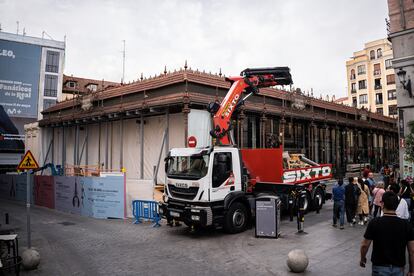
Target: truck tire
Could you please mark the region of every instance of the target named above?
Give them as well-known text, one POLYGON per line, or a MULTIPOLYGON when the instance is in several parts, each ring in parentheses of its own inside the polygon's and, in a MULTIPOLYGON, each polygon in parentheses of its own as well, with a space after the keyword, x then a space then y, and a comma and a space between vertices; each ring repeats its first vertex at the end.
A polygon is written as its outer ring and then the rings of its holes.
POLYGON ((233 234, 242 232, 246 229, 248 222, 248 215, 246 207, 241 203, 239 202, 234 202, 229 208, 225 216, 224 227, 225 231, 228 233, 233 234))
POLYGON ((321 188, 316 188, 314 195, 313 202, 313 209, 316 210, 320 210, 322 208, 323 204, 323 192, 321 188))

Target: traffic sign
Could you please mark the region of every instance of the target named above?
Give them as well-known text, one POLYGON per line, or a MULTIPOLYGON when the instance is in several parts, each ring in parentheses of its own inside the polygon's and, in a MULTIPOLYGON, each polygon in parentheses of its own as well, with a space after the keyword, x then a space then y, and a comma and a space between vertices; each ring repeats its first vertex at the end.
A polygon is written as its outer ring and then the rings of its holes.
POLYGON ((19 171, 20 170, 31 169, 38 169, 39 167, 39 166, 33 155, 30 150, 28 150, 22 159, 18 166, 19 171))
POLYGON ((191 147, 196 147, 197 143, 196 137, 192 136, 191 135, 188 139, 188 146, 191 147))

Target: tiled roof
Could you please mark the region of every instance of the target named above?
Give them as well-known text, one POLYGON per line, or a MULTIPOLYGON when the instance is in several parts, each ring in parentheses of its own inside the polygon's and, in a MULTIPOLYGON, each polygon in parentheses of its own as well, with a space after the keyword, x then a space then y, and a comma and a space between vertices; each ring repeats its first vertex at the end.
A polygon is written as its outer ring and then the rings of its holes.
POLYGON ((99 91, 114 87, 120 86, 120 83, 102 80, 98 80, 83 78, 75 77, 71 76, 63 75, 63 93, 76 94, 86 94, 92 92, 86 87, 90 84, 96 84, 97 86, 97 91, 99 91), (66 85, 69 81, 75 82, 76 86, 72 88, 73 87, 69 87, 66 85))
MULTIPOLYGON (((155 77, 140 80, 127 84, 118 85, 117 87, 108 88, 102 91, 99 91, 93 95, 93 100, 103 100, 128 95, 128 94, 139 93, 167 86, 178 83, 189 82, 226 89, 230 88, 230 83, 226 81, 224 77, 217 75, 196 71, 189 69, 181 70, 170 73, 165 73, 155 77)), ((305 99, 307 104, 324 109, 347 113, 353 115, 360 113, 369 113, 367 110, 363 110, 330 101, 319 99, 282 90, 273 88, 260 88, 260 94, 268 97, 294 101, 297 98, 305 99)), ((80 104, 80 101, 73 99, 59 103, 42 112, 43 114, 74 107, 80 104)), ((371 112, 370 117, 387 122, 394 123, 395 119, 371 112)))

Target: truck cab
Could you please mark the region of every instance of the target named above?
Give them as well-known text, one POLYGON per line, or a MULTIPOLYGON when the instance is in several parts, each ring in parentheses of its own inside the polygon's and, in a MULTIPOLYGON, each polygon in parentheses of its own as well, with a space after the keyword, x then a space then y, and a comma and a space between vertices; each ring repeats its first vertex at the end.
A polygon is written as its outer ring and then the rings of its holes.
POLYGON ((239 149, 232 146, 222 146, 224 147, 192 148, 182 148, 172 149, 166 159, 166 167, 167 185, 165 190, 164 201, 161 209, 164 216, 169 220, 183 221, 186 225, 215 226, 223 226, 230 232, 238 232, 246 227, 250 214, 249 205, 245 198, 245 186, 242 180, 242 167, 239 149), (236 198, 243 199, 235 210, 231 210, 231 218, 228 218, 229 207, 236 198))

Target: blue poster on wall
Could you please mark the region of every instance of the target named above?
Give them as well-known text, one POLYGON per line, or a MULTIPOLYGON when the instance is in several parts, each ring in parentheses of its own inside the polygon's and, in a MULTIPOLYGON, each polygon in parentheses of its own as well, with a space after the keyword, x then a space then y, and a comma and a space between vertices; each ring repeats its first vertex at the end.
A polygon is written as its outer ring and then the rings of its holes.
POLYGON ((80 182, 80 177, 54 176, 55 186, 55 209, 66 212, 77 214, 81 215, 81 198, 82 194, 80 182))
POLYGON ((91 216, 98 218, 124 218, 124 176, 106 176, 108 177, 91 178, 92 184, 90 188, 86 192, 87 202, 92 204, 92 212, 91 216))

